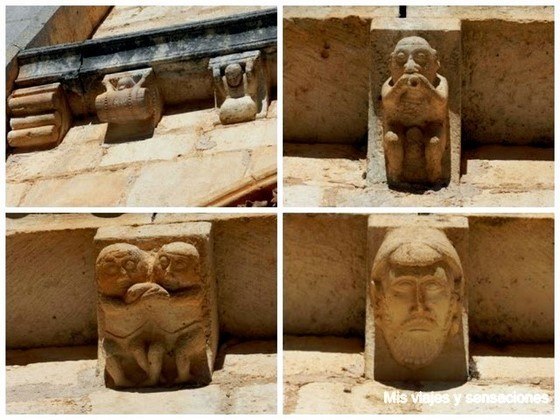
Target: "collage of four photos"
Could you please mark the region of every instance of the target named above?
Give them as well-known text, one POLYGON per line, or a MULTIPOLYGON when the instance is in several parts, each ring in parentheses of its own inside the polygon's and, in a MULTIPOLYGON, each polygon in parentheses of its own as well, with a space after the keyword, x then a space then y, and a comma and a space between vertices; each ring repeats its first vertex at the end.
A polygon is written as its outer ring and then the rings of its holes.
POLYGON ((88 5, 4 6, 6 70, 5 75, 4 315, 5 325, 4 413, 9 414, 449 414, 553 414, 555 410, 555 296, 554 4, 509 6, 453 5, 289 5, 277 0, 255 6, 223 2, 137 6, 120 0, 113 6, 88 5))

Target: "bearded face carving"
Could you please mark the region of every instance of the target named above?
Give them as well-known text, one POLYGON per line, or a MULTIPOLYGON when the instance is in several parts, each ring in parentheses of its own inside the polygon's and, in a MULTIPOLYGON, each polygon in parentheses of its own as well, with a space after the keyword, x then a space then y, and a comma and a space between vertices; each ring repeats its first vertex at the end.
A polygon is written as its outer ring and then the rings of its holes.
POLYGON ((458 333, 460 328, 461 304, 463 281, 462 269, 457 252, 443 232, 432 228, 400 228, 392 231, 387 235, 376 256, 372 271, 372 285, 376 330, 380 330, 392 357, 398 364, 414 370, 428 366, 436 360, 442 351, 448 339, 458 333))

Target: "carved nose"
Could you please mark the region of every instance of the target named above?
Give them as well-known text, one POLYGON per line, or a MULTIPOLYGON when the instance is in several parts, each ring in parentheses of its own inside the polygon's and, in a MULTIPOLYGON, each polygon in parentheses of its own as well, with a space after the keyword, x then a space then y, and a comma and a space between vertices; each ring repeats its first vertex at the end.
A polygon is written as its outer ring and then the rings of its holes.
POLYGON ((425 298, 423 293, 420 287, 418 285, 415 289, 415 293, 413 306, 412 311, 415 313, 422 313, 427 311, 427 309, 425 303, 425 298))
POLYGON ((409 58, 405 65, 405 73, 410 74, 415 73, 418 71, 418 67, 414 60, 410 57, 409 58))

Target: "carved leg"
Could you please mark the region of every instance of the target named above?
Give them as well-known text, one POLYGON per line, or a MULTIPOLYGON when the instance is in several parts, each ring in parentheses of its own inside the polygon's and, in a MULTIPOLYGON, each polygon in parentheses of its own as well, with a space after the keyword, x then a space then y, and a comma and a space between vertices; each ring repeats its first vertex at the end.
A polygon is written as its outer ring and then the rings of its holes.
POLYGON ((131 381, 127 379, 119 361, 116 356, 106 357, 105 368, 110 377, 112 378, 115 386, 121 388, 127 387, 131 387, 134 385, 131 381))
POLYGON ((442 142, 440 138, 436 136, 433 136, 426 145, 425 149, 426 167, 427 175, 430 182, 434 183, 438 181, 441 177, 442 173, 442 165, 441 161, 443 156, 443 151, 442 142))
POLYGON ((142 370, 148 374, 149 368, 145 347, 143 343, 137 342, 139 343, 131 343, 130 347, 130 351, 138 364, 142 370))
POLYGON ((394 131, 387 131, 384 136, 384 147, 387 166, 387 172, 388 178, 398 180, 402 172, 402 168, 404 156, 404 146, 402 141, 394 131))
POLYGON ((148 377, 144 384, 146 386, 153 386, 159 383, 162 369, 163 360, 163 356, 165 352, 165 346, 160 342, 155 342, 150 345, 148 353, 148 365, 149 363, 148 377))

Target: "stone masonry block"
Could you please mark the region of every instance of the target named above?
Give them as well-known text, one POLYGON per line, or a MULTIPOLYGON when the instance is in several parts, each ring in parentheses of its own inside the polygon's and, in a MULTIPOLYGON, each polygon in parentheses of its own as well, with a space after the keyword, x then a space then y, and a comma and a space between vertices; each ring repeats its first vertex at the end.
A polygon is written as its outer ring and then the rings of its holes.
POLYGON ((370 88, 368 138, 368 170, 367 179, 370 184, 387 182, 391 188, 410 190, 437 188, 458 182, 460 173, 461 121, 461 24, 459 19, 426 19, 374 18, 371 23, 370 42, 372 57, 372 72, 370 76, 370 88))
POLYGON ((99 373, 103 371, 106 385, 110 387, 147 387, 185 383, 199 385, 211 382, 218 341, 217 295, 213 263, 213 243, 212 224, 205 222, 188 223, 100 228, 94 238, 96 254, 96 277, 98 292, 99 373))
POLYGON ((371 215, 368 221, 368 265, 370 276, 367 296, 366 317, 365 372, 367 378, 372 378, 378 381, 465 381, 468 376, 468 341, 467 300, 465 294, 465 277, 463 269, 467 265, 468 235, 468 221, 466 217, 433 215, 371 215))

